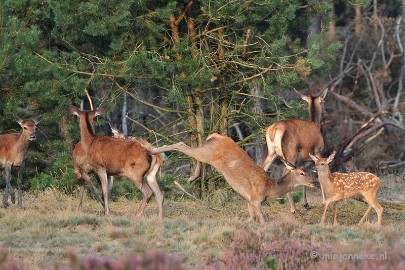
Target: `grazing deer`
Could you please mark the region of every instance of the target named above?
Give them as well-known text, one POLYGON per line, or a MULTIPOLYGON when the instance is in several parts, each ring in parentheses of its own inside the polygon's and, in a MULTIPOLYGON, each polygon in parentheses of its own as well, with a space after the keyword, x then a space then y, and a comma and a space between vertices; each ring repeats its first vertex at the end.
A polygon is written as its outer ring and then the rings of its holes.
POLYGON ((279 181, 273 181, 268 178, 264 170, 255 164, 246 153, 229 137, 215 133, 209 136, 204 144, 200 147, 192 148, 182 142, 154 149, 150 152, 154 154, 170 151, 178 151, 187 155, 201 162, 207 163, 213 166, 217 171, 221 173, 232 188, 245 199, 248 201, 248 207, 250 216, 249 220, 256 218, 263 224, 265 220, 261 208, 261 203, 267 199, 276 198, 292 190, 295 186, 302 185, 313 186, 312 181, 303 169, 292 167, 286 163, 287 172, 279 181))
POLYGON ((336 173, 331 173, 329 166, 329 164, 333 159, 336 153, 334 151, 328 158, 319 158, 310 154, 311 159, 315 162, 316 168, 318 172, 318 177, 326 193, 325 208, 321 220, 321 224, 325 223, 327 209, 330 203, 334 201, 333 212, 334 219, 333 224, 334 226, 338 225, 336 218, 336 208, 337 202, 353 196, 357 194, 361 194, 369 205, 369 206, 364 215, 357 225, 361 225, 366 219, 372 208, 374 208, 377 213, 378 220, 376 225, 380 226, 381 222, 383 209, 379 203, 377 197, 377 193, 380 186, 380 179, 374 174, 367 172, 336 173))
MULTIPOLYGON (((267 146, 267 154, 263 163, 264 170, 267 171, 276 157, 280 157, 295 165, 298 158, 304 161, 311 160, 309 156, 310 152, 319 157, 324 146, 324 141, 319 128, 320 126, 320 121, 323 109, 323 101, 327 92, 326 88, 320 95, 314 96, 308 96, 301 94, 300 95, 302 99, 308 102, 309 106, 309 113, 312 120, 296 119, 289 119, 281 120, 268 127, 265 134, 267 146)), ((296 208, 290 192, 286 195, 290 204, 291 212, 295 214, 296 208)), ((306 195, 306 189, 304 185, 302 199, 305 207, 308 206, 306 195)), ((321 184, 323 198, 324 198, 322 186, 321 184)))
POLYGON ((6 182, 6 186, 3 198, 3 203, 4 207, 8 207, 8 198, 10 193, 12 203, 15 203, 15 193, 13 188, 11 185, 11 175, 12 167, 18 167, 17 186, 18 184, 18 206, 22 209, 22 191, 21 187, 22 181, 22 173, 25 165, 25 161, 27 154, 29 142, 36 139, 36 127, 42 117, 32 118, 31 121, 25 121, 15 115, 15 119, 23 129, 21 133, 6 134, 0 135, 0 166, 4 169, 3 174, 6 182))
POLYGON ((150 152, 137 141, 119 139, 108 136, 99 136, 95 135, 92 128, 94 117, 103 113, 106 107, 101 107, 95 110, 85 111, 79 109, 73 106, 68 106, 70 113, 79 117, 80 121, 81 142, 84 150, 87 154, 86 174, 91 171, 96 173, 100 179, 104 203, 104 211, 105 215, 109 215, 108 189, 107 184, 107 175, 116 175, 123 176, 129 179, 141 190, 143 197, 142 201, 136 213, 137 216, 141 216, 147 204, 153 193, 155 193, 158 204, 160 218, 163 214, 163 195, 158 186, 155 175, 151 174, 153 157, 150 152))

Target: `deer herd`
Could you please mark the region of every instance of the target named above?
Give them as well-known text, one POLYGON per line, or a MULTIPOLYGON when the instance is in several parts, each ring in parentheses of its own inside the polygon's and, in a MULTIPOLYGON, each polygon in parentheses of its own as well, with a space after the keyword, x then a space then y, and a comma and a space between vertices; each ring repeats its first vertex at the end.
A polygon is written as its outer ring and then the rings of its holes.
MULTIPOLYGON (((377 214, 377 226, 381 225, 383 209, 376 198, 381 183, 378 177, 368 172, 331 173, 329 166, 335 155, 335 151, 326 158, 321 157, 324 146, 320 120, 323 108, 323 103, 327 90, 316 96, 308 96, 300 94, 302 99, 308 102, 310 121, 298 118, 281 120, 268 127, 265 134, 267 153, 262 166, 258 166, 230 137, 215 133, 209 135, 202 146, 193 148, 182 142, 157 148, 145 141, 126 136, 115 127, 111 127, 114 136, 95 135, 93 119, 105 111, 104 105, 94 110, 82 110, 73 106, 68 106, 69 112, 79 118, 80 140, 75 146, 72 152, 73 169, 80 186, 80 207, 82 206, 85 183, 92 187, 97 198, 103 207, 105 216, 110 214, 109 202, 114 176, 121 176, 129 179, 142 192, 142 200, 136 212, 136 216, 142 216, 147 205, 153 194, 156 198, 159 218, 163 218, 163 194, 158 185, 157 174, 165 158, 163 153, 169 151, 178 151, 196 160, 199 168, 200 163, 208 163, 218 171, 232 188, 236 192, 247 201, 249 220, 256 220, 264 224, 265 219, 260 206, 267 199, 272 199, 287 195, 293 214, 296 210, 291 193, 296 186, 303 186, 303 205, 307 207, 306 187, 314 187, 313 181, 304 168, 297 166, 301 162, 314 162, 322 193, 322 202, 325 206, 320 223, 325 223, 328 206, 333 201, 333 226, 337 225, 336 216, 336 203, 358 194, 362 195, 369 206, 358 225, 362 225, 373 207, 377 214), (277 157, 286 165, 281 179, 271 179, 265 174, 277 157), (101 194, 90 178, 90 174, 94 175, 101 188, 101 194)), ((0 135, 0 163, 6 183, 3 198, 3 206, 7 207, 10 201, 15 204, 15 191, 11 184, 11 173, 13 167, 17 168, 18 206, 22 209, 22 174, 30 140, 35 140, 35 130, 41 118, 34 118, 29 121, 14 117, 22 128, 22 133, 0 135)), ((195 173, 190 179, 197 178, 195 173)))

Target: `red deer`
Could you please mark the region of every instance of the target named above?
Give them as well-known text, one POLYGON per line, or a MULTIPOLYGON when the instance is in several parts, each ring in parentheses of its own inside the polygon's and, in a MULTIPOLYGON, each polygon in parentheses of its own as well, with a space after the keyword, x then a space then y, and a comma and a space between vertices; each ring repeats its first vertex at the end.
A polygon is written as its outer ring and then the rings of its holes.
POLYGON ((0 166, 4 169, 3 173, 6 182, 6 186, 3 198, 3 203, 4 207, 8 207, 8 198, 10 193, 12 203, 15 203, 15 195, 13 187, 11 185, 11 175, 12 167, 18 167, 17 183, 18 187, 18 206, 22 209, 22 191, 21 187, 22 181, 22 173, 25 165, 25 161, 27 154, 29 142, 36 139, 36 128, 41 118, 41 117, 30 119, 33 121, 25 121, 15 115, 15 119, 23 129, 21 134, 16 133, 0 135, 0 166))
MULTIPOLYGON (((263 163, 264 170, 267 171, 276 157, 280 157, 295 165, 299 158, 304 161, 311 160, 309 156, 310 152, 319 157, 324 146, 324 141, 319 128, 322 111, 322 104, 327 92, 327 88, 320 95, 314 96, 307 96, 300 94, 301 98, 308 102, 309 106, 309 113, 311 117, 311 120, 298 119, 287 119, 276 122, 266 129, 267 154, 263 163)), ((291 212, 295 214, 296 208, 291 193, 287 193, 287 197, 290 203, 291 212)), ((302 201, 306 208, 308 205, 306 194, 306 190, 304 185, 302 201)))
POLYGON ((80 121, 81 142, 86 153, 87 164, 86 169, 86 173, 91 171, 96 173, 100 180, 104 202, 104 212, 106 216, 110 214, 108 198, 107 175, 116 175, 123 176, 131 180, 142 192, 143 198, 139 207, 135 214, 141 217, 145 208, 153 193, 155 193, 159 209, 159 217, 163 216, 163 196, 156 182, 156 178, 149 173, 152 169, 151 165, 153 159, 151 153, 138 142, 133 140, 127 140, 119 139, 108 136, 98 136, 94 134, 92 127, 92 122, 94 117, 103 113, 106 107, 101 107, 95 110, 87 111, 83 111, 73 106, 69 106, 70 113, 79 117, 80 121))
POLYGON ((333 224, 334 226, 338 225, 336 218, 336 206, 339 200, 340 201, 353 196, 357 194, 361 194, 369 205, 369 206, 364 215, 358 223, 359 227, 364 222, 373 207, 377 213, 377 225, 381 226, 382 215, 383 209, 379 203, 377 197, 377 193, 380 187, 380 179, 375 175, 369 172, 331 173, 329 166, 329 164, 333 159, 336 152, 333 152, 328 158, 321 158, 311 155, 311 159, 315 162, 315 165, 318 172, 318 178, 326 193, 325 208, 321 220, 321 224, 325 223, 327 209, 330 203, 334 201, 333 212, 334 219, 333 224))
POLYGON ((217 171, 221 173, 232 188, 245 199, 248 201, 248 205, 250 220, 257 218, 261 223, 265 222, 263 214, 261 210, 261 203, 267 199, 276 198, 292 190, 295 186, 302 185, 313 186, 312 181, 303 169, 294 167, 290 167, 290 165, 286 164, 287 172, 280 180, 274 181, 268 178, 264 170, 255 164, 243 149, 240 148, 230 137, 214 133, 209 136, 204 144, 200 147, 192 148, 182 142, 175 144, 153 149, 151 152, 154 154, 170 151, 178 151, 197 160, 197 161, 207 163, 213 166, 217 171))

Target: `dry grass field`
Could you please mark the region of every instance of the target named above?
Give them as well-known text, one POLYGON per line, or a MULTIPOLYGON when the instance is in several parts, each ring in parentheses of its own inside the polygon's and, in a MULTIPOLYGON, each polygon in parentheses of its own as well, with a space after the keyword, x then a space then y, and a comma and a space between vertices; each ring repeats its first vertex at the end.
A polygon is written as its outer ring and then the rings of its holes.
MULTIPOLYGON (((319 190, 311 190, 309 198, 310 210, 298 205, 299 211, 296 215, 289 214, 289 205, 274 201, 263 204, 263 210, 267 221, 265 225, 246 221, 248 217, 246 202, 230 191, 227 201, 221 205, 212 205, 222 211, 210 209, 200 203, 181 196, 165 200, 164 220, 158 220, 156 202, 152 200, 143 218, 136 218, 132 215, 140 201, 121 199, 111 203, 112 215, 104 218, 100 204, 92 199, 86 198, 83 210, 77 210, 78 196, 65 195, 53 189, 40 194, 24 193, 25 209, 21 210, 14 205, 6 209, 0 208, 0 269, 191 269, 375 269, 405 269, 405 210, 384 207, 382 228, 375 228, 376 213, 372 212, 366 225, 361 228, 355 226, 367 208, 366 204, 352 199, 340 204, 338 210, 339 227, 317 225, 323 210, 319 190)), ((384 199, 404 201, 404 180, 398 177, 389 176, 382 179, 383 185, 380 194, 384 199)))

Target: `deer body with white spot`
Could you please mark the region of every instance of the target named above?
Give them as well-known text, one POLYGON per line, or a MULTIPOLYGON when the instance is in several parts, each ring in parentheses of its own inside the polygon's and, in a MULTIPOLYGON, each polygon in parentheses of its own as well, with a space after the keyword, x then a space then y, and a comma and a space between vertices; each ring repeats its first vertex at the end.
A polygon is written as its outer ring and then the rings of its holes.
POLYGON ((336 218, 336 206, 337 202, 358 194, 362 195, 369 206, 364 215, 359 222, 358 225, 362 225, 373 207, 377 213, 377 225, 381 226, 382 215, 383 209, 379 203, 377 197, 377 193, 380 187, 380 179, 375 175, 369 172, 331 173, 329 166, 329 164, 333 159, 335 155, 334 151, 328 158, 321 158, 311 155, 311 158, 315 163, 316 168, 318 172, 318 177, 323 187, 326 194, 325 207, 321 220, 321 224, 325 223, 327 209, 330 203, 334 202, 333 211, 334 220, 333 223, 334 226, 338 225, 336 218))
POLYGON ((32 121, 25 121, 16 116, 15 119, 23 129, 22 133, 4 134, 0 135, 0 166, 4 169, 3 173, 6 183, 3 199, 4 208, 8 206, 8 198, 10 194, 12 203, 15 203, 15 195, 13 187, 11 185, 11 173, 12 167, 18 167, 17 186, 18 184, 18 206, 22 209, 22 191, 21 187, 22 181, 22 172, 24 168, 26 156, 27 156, 29 142, 36 139, 36 127, 40 120, 40 117, 36 118, 32 118, 32 121))
POLYGON ((261 203, 268 199, 277 198, 289 192, 295 187, 301 185, 313 186, 312 181, 304 170, 291 164, 286 164, 287 172, 280 180, 274 181, 268 178, 264 170, 255 164, 251 158, 230 138, 226 136, 215 133, 209 135, 205 143, 200 147, 192 148, 182 142, 176 144, 165 146, 151 150, 152 154, 161 153, 167 151, 178 151, 187 155, 201 162, 207 163, 213 166, 217 171, 221 173, 232 188, 245 199, 248 201, 248 208, 251 221, 256 217, 261 223, 265 222, 263 214, 261 210, 261 203))

